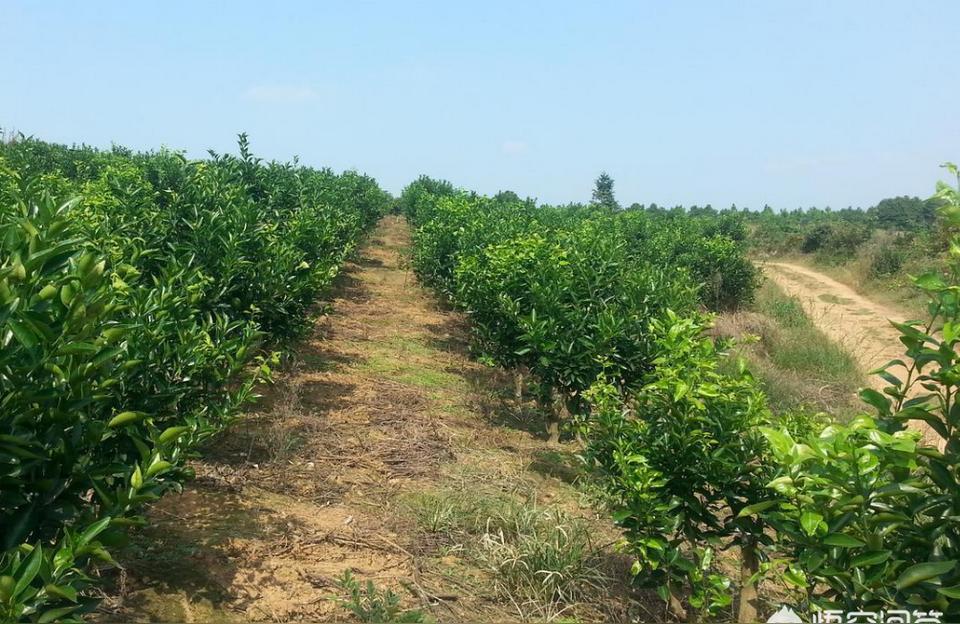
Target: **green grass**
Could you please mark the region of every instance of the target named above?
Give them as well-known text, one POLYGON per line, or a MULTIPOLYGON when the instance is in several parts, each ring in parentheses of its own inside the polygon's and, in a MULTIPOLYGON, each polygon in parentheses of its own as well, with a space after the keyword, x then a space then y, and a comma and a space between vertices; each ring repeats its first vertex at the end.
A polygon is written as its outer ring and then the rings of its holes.
POLYGON ((838 344, 817 328, 796 298, 786 295, 779 287, 768 281, 759 289, 751 316, 744 318, 734 317, 727 319, 725 325, 735 327, 739 333, 758 335, 757 343, 740 346, 740 353, 748 360, 751 370, 762 386, 772 409, 776 412, 806 411, 811 412, 825 411, 844 419, 862 408, 856 394, 865 383, 865 378, 856 360, 842 345, 838 344))
POLYGON ((861 374, 857 363, 849 353, 818 330, 791 329, 780 333, 771 348, 771 360, 780 368, 808 376, 813 379, 835 383, 853 388, 861 384, 861 374))
POLYGON ((777 325, 783 328, 812 328, 813 324, 805 312, 800 302, 796 298, 787 296, 777 287, 768 282, 759 291, 755 305, 758 311, 772 319, 777 325))
POLYGON ((444 371, 425 367, 421 362, 407 362, 391 354, 390 356, 372 355, 359 367, 361 371, 383 376, 394 381, 428 389, 451 389, 464 384, 463 380, 460 376, 444 371))
POLYGON ((433 618, 418 609, 402 609, 400 597, 390 589, 377 588, 371 580, 367 580, 365 584, 354 578, 350 570, 346 570, 337 582, 338 587, 348 594, 348 598, 338 600, 343 606, 362 622, 377 624, 427 624, 435 622, 433 618))
POLYGON ((462 545, 457 549, 487 571, 497 596, 518 608, 525 618, 552 619, 574 604, 593 594, 599 594, 609 579, 605 576, 599 550, 594 543, 587 523, 560 510, 540 507, 530 500, 501 492, 490 493, 481 490, 441 489, 410 494, 403 499, 403 504, 423 532, 445 535, 462 545))
POLYGON ((593 593, 602 591, 607 579, 602 571, 589 530, 585 523, 558 510, 547 511, 528 506, 513 509, 510 515, 498 517, 500 529, 486 531, 481 537, 478 556, 492 576, 498 593, 531 615, 548 620, 552 619, 564 611, 565 606, 577 603, 593 593))
POLYGON ((401 353, 407 353, 420 356, 433 357, 437 356, 440 352, 436 349, 415 338, 411 338, 402 336, 395 336, 384 342, 384 347, 389 347, 394 351, 401 353))
POLYGON ((789 296, 773 284, 765 284, 758 295, 758 309, 773 320, 777 330, 760 337, 771 360, 778 367, 810 378, 833 382, 853 389, 863 382, 863 376, 854 357, 815 326, 806 314, 800 302, 794 297, 789 296))

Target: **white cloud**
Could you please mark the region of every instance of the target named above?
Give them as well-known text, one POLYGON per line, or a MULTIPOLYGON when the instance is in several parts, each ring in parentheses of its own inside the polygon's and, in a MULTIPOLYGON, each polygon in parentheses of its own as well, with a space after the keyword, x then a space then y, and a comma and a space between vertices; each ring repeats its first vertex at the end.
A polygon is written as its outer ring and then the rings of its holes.
POLYGON ((274 85, 257 85, 250 88, 244 93, 244 98, 248 100, 265 103, 282 104, 300 103, 312 101, 319 99, 320 95, 316 90, 309 86, 273 84, 274 85))
POLYGON ((504 154, 513 155, 519 154, 525 152, 527 149, 527 145, 525 142, 514 140, 507 140, 502 143, 501 150, 504 154))

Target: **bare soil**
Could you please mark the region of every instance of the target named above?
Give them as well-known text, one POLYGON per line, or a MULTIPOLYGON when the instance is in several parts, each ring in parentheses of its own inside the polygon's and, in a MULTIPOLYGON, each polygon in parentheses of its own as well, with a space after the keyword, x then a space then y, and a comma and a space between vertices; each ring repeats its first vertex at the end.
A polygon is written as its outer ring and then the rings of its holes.
POLYGON ((405 502, 412 496, 435 490, 525 492, 537 507, 562 509, 590 523, 612 579, 596 598, 566 608, 564 615, 586 621, 659 620, 625 584, 630 561, 608 547, 619 537, 608 519, 585 504, 583 491, 570 483, 575 477, 574 444, 549 445, 540 433, 543 423, 532 405, 514 403, 512 378, 469 359, 467 324, 421 288, 404 264, 410 230, 400 217, 386 217, 340 277, 327 315, 318 320, 314 333, 294 349, 288 364, 254 409, 210 447, 194 466, 198 477, 179 495, 170 495, 148 509, 149 523, 118 556, 122 569, 106 572, 108 591, 96 619, 103 622, 349 621, 353 617, 336 599, 346 596, 335 580, 345 571, 398 593, 405 607, 418 608, 440 621, 517 621, 530 616, 496 591, 486 571, 446 536, 425 531, 405 502))

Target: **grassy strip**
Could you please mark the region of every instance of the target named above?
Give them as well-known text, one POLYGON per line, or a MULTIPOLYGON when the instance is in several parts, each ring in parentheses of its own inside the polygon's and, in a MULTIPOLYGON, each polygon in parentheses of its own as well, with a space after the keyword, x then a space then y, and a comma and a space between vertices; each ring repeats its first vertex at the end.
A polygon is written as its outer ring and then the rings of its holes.
POLYGON ((717 319, 717 333, 743 340, 738 348, 740 354, 748 360, 751 370, 760 383, 774 412, 805 411, 829 411, 841 417, 850 416, 858 407, 857 390, 865 384, 865 377, 856 360, 845 348, 835 342, 819 329, 807 315, 799 300, 786 294, 774 283, 768 281, 758 290, 756 302, 751 310, 726 314, 717 319), (750 342, 748 336, 755 336, 757 340, 750 342))

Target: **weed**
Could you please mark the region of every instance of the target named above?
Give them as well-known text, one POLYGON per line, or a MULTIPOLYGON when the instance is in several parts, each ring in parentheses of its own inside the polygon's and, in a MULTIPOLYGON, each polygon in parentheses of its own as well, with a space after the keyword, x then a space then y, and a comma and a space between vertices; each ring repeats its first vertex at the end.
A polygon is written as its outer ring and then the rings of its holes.
POLYGON ((435 491, 417 494, 405 502, 422 530, 453 536, 464 543, 456 546, 457 552, 476 560, 490 575, 497 595, 515 606, 522 617, 536 616, 552 620, 585 597, 600 590, 608 580, 602 569, 601 562, 585 522, 556 509, 546 510, 501 493, 435 491))
POLYGON ((400 597, 389 589, 378 589, 370 579, 364 584, 355 579, 350 571, 346 570, 337 582, 338 586, 349 594, 348 598, 339 600, 344 607, 355 615, 360 621, 365 622, 382 624, 403 623, 420 623, 424 624, 434 622, 433 618, 417 609, 403 609, 400 605, 400 597))
POLYGON ((757 306, 760 312, 773 319, 779 326, 789 328, 799 328, 810 327, 812 324, 799 301, 795 298, 786 296, 774 286, 768 283, 764 285, 759 294, 757 306))
POLYGON ((388 356, 372 356, 360 367, 365 371, 374 374, 383 376, 398 382, 425 388, 441 389, 457 387, 460 382, 459 376, 440 370, 436 370, 424 367, 417 362, 403 362, 388 356))
POLYGON ((591 593, 599 591, 608 580, 602 571, 587 527, 583 521, 571 517, 558 510, 546 511, 531 507, 521 507, 490 519, 488 529, 480 538, 478 557, 492 575, 498 593, 512 603, 524 617, 535 615, 551 620, 591 593))

